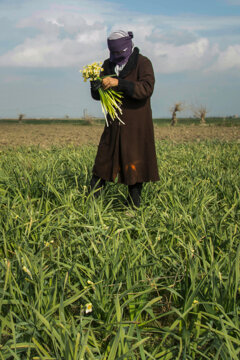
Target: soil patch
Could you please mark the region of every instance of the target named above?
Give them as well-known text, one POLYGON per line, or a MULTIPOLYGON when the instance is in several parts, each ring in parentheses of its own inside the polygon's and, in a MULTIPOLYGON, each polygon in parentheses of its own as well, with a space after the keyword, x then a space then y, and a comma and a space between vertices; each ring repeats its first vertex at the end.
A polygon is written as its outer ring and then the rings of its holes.
MULTIPOLYGON (((47 148, 52 146, 79 145, 89 144, 98 145, 103 129, 103 125, 83 126, 79 125, 57 124, 41 124, 36 125, 26 124, 0 124, 0 147, 6 147, 29 146, 36 145, 47 148)), ((240 127, 234 126, 230 127, 216 126, 179 126, 175 127, 167 126, 161 126, 155 125, 155 140, 169 140, 175 142, 199 141, 208 139, 211 140, 215 139, 223 141, 236 141, 240 142, 240 127)))

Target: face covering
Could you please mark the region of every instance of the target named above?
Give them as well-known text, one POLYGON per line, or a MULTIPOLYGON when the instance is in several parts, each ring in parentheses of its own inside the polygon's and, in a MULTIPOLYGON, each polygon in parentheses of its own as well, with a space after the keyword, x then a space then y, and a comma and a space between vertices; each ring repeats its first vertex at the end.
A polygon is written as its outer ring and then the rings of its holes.
POLYGON ((115 32, 110 35, 107 41, 109 50, 110 50, 110 61, 115 64, 117 65, 121 65, 125 64, 132 53, 133 42, 132 44, 133 33, 131 32, 126 33, 124 32, 115 32), (121 36, 125 34, 127 35, 125 36, 121 36), (117 37, 120 36, 122 37, 117 37))

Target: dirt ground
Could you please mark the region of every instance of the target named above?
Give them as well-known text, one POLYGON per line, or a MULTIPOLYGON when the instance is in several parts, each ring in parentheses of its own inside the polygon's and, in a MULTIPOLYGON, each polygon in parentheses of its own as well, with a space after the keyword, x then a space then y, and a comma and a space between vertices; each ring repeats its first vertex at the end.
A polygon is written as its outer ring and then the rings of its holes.
MULTIPOLYGON (((53 145, 58 146, 68 145, 72 144, 75 145, 92 144, 97 145, 104 127, 100 125, 85 126, 62 124, 52 124, 46 125, 36 124, 0 124, 0 147, 11 147, 37 145, 48 148, 53 145)), ((175 142, 200 141, 206 139, 217 139, 223 141, 236 141, 240 143, 240 126, 225 127, 223 126, 181 126, 177 127, 165 126, 159 126, 155 125, 155 136, 156 140, 169 140, 175 142)))

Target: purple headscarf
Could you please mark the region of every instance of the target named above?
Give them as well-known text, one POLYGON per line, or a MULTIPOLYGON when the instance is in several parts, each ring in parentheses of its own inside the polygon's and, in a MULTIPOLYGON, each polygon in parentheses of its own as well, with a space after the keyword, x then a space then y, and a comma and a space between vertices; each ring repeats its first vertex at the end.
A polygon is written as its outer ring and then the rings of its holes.
POLYGON ((121 30, 120 31, 116 31, 110 34, 110 35, 107 40, 109 51, 110 49, 110 61, 117 65, 122 65, 126 63, 127 63, 128 59, 132 53, 133 43, 132 41, 133 35, 132 31, 127 33, 121 30))

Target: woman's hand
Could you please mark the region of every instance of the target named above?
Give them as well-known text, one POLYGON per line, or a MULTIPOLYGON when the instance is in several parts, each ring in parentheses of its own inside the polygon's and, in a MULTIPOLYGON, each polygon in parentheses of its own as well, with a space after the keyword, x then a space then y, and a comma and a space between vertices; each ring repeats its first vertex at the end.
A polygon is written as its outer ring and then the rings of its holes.
POLYGON ((102 81, 102 86, 104 90, 106 90, 112 87, 114 87, 118 86, 118 79, 110 77, 105 77, 102 81))

